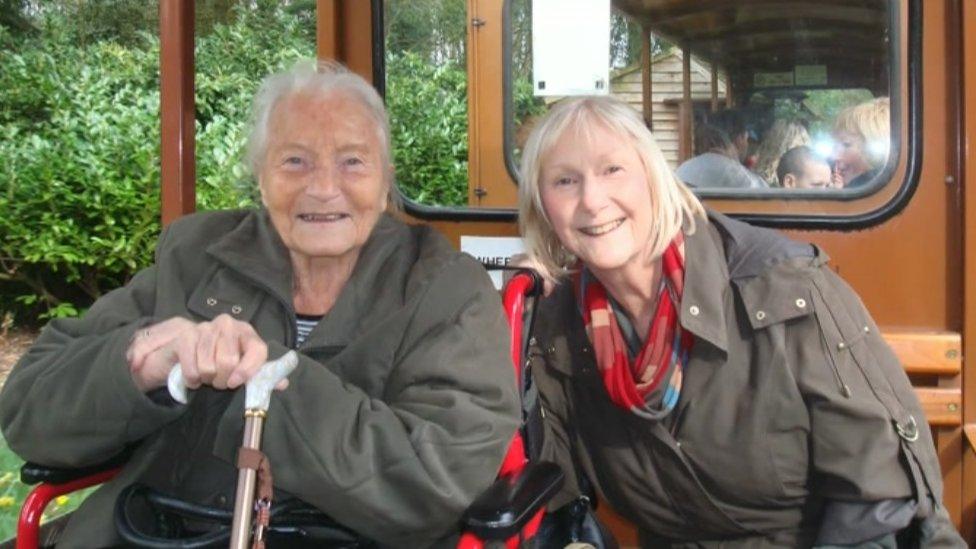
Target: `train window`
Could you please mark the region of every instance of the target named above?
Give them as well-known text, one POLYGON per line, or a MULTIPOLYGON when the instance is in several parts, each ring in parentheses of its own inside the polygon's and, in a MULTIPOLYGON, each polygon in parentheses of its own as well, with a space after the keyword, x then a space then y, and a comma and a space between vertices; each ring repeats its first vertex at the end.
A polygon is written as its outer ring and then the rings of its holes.
POLYGON ((466 0, 383 0, 383 13, 385 64, 385 97, 390 116, 393 157, 398 187, 407 199, 413 203, 428 206, 454 207, 468 205, 468 139, 467 4, 466 0))
MULTIPOLYGON (((690 1, 612 0, 613 14, 610 27, 610 93, 641 111, 669 163, 701 196, 734 201, 779 198, 794 200, 850 200, 870 195, 908 178, 893 178, 902 153, 901 102, 899 23, 904 6, 886 0, 757 3, 745 0, 705 3, 690 1)), ((509 0, 510 31, 507 36, 506 154, 509 171, 516 172, 519 148, 537 116, 561 97, 522 99, 519 90, 532 81, 531 42, 524 37, 523 18, 532 16, 532 0, 509 0)))

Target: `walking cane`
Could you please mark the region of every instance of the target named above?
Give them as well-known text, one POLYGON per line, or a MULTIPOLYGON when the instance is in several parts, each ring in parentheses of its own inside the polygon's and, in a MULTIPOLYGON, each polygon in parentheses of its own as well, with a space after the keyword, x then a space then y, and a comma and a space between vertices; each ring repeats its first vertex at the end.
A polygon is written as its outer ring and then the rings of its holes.
MULTIPOLYGON (((252 512, 258 507, 259 519, 254 542, 256 547, 263 547, 263 537, 269 516, 271 491, 269 477, 260 501, 254 502, 258 468, 263 468, 265 474, 270 474, 266 459, 260 451, 263 424, 270 402, 271 392, 277 384, 294 370, 298 363, 298 356, 294 351, 290 351, 278 359, 265 363, 245 385, 244 437, 238 458, 239 472, 230 544, 231 549, 245 549, 250 536, 252 512)), ((171 396, 177 401, 184 404, 188 401, 187 388, 178 363, 170 372, 167 385, 171 396)))

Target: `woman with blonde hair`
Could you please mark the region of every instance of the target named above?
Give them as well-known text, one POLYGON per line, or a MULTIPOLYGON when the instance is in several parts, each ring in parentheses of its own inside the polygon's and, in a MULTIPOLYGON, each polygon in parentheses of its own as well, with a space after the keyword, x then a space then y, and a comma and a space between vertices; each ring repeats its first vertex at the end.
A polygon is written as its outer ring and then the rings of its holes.
POLYGON ((758 158, 755 170, 763 180, 767 182, 770 186, 779 187, 783 186, 777 175, 777 170, 780 159, 784 153, 795 147, 809 145, 811 141, 808 131, 800 122, 783 119, 777 119, 767 131, 763 140, 758 149, 758 158))
POLYGON ((886 97, 880 97, 845 109, 839 113, 834 126, 834 142, 835 170, 843 180, 845 188, 854 188, 862 186, 873 180, 887 162, 890 150, 890 100, 886 97))
POLYGON ((591 97, 563 101, 535 126, 523 152, 519 208, 528 259, 551 285, 550 293, 538 304, 536 330, 529 346, 530 369, 539 394, 545 434, 541 454, 563 466, 568 482, 550 506, 554 510, 583 496, 586 484, 639 529, 643 547, 800 547, 894 542, 915 533, 919 543, 963 547, 941 503, 941 474, 925 418, 902 368, 853 291, 829 269, 820 249, 709 211, 672 173, 637 112, 612 97, 591 97), (857 343, 854 358, 839 342, 857 343))

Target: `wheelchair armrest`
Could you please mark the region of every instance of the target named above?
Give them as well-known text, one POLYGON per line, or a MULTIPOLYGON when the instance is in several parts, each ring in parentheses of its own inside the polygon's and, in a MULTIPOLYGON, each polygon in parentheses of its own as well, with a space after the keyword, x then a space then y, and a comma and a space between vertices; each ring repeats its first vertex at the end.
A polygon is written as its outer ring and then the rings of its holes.
POLYGON ((477 498, 466 511, 462 520, 466 529, 485 540, 505 540, 518 533, 522 528, 557 492, 562 486, 564 479, 563 471, 555 463, 545 462, 528 463, 519 473, 500 478, 477 498))
POLYGON ((30 462, 25 463, 21 468, 20 473, 21 482, 28 486, 40 483, 53 484, 61 484, 116 468, 124 464, 131 455, 131 451, 126 450, 106 461, 98 464, 79 468, 70 468, 50 467, 30 462))

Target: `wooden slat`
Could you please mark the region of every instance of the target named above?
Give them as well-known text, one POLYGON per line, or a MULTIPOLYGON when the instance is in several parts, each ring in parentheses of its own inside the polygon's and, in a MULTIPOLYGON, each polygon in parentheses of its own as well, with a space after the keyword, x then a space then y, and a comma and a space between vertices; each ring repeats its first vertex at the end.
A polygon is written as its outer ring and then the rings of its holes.
POLYGON ((935 426, 958 426, 962 424, 962 400, 961 389, 957 388, 916 387, 915 391, 921 402, 923 410, 930 425, 935 426))
POLYGON ((884 330, 883 335, 885 339, 898 356, 907 372, 913 374, 950 375, 958 375, 961 371, 962 359, 960 334, 952 332, 917 332, 884 330))

